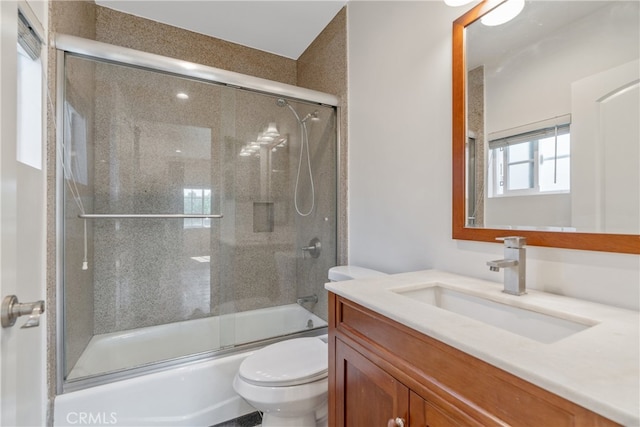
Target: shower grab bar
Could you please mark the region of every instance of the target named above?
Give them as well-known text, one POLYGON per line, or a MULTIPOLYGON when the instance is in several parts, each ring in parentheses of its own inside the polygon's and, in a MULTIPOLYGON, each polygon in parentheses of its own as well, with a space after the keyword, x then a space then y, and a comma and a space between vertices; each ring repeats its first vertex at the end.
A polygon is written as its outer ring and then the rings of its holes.
POLYGON ((172 219, 195 218, 223 218, 223 215, 215 214, 79 214, 78 217, 84 219, 172 219))

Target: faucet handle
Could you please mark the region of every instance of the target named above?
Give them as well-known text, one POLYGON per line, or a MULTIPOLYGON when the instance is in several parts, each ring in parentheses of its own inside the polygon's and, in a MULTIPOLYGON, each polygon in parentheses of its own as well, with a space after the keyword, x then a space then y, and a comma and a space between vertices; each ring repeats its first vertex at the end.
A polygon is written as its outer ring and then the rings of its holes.
POLYGON ((504 243, 505 247, 510 248, 523 248, 526 244, 526 237, 520 236, 507 236, 503 237, 499 237, 495 239, 499 241, 504 241, 504 243))

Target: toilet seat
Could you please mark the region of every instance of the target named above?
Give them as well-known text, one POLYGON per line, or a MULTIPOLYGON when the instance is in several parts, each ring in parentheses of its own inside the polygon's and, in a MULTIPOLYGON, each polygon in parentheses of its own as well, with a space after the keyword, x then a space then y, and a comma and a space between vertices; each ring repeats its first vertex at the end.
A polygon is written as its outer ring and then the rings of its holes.
POLYGON ((239 377, 246 382, 257 386, 272 387, 282 387, 306 384, 320 380, 328 376, 328 351, 327 344, 318 338, 299 338, 287 340, 266 346, 245 359, 241 364, 238 373, 239 377))

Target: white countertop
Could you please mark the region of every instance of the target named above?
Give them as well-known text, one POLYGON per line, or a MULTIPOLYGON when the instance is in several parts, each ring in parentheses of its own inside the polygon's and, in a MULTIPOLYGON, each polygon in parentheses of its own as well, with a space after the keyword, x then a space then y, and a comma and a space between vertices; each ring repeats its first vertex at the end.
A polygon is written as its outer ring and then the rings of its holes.
POLYGON ((514 296, 501 293, 502 286, 496 283, 435 270, 426 270, 357 280, 326 283, 326 289, 506 371, 625 426, 640 426, 640 313, 633 311, 532 290, 522 296, 514 296), (442 284, 455 289, 499 302, 568 319, 589 319, 595 325, 552 343, 543 343, 404 296, 393 291, 432 283, 442 284))

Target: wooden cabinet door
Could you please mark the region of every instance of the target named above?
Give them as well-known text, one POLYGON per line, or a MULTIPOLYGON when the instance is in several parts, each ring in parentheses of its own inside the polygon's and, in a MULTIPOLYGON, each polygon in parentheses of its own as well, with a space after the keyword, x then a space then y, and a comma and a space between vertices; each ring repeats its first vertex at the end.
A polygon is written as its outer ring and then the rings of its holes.
POLYGON ((409 402, 409 389, 361 354, 340 340, 336 338, 336 415, 337 427, 387 427, 389 420, 399 417, 407 421, 409 402))
POLYGON ((415 393, 410 391, 410 398, 409 427, 481 427, 482 425, 468 416, 452 405, 444 404, 436 405, 424 399, 415 393))

